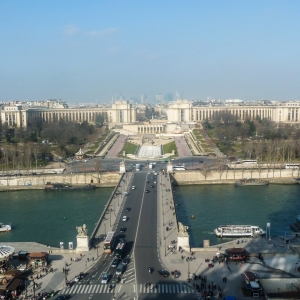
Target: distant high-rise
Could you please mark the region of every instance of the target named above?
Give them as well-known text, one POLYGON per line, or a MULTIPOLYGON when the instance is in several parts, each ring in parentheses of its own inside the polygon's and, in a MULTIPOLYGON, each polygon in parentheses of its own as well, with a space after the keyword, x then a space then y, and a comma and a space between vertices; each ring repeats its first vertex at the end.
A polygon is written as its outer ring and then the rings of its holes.
POLYGON ((158 93, 160 94, 156 94, 155 97, 156 103, 163 103, 164 102, 164 98, 162 93, 158 93))
POLYGON ((147 103, 148 99, 148 95, 146 94, 142 94, 141 97, 141 102, 142 104, 147 103))
POLYGON ((171 93, 167 93, 166 95, 165 93, 165 100, 166 102, 173 101, 173 95, 171 93))

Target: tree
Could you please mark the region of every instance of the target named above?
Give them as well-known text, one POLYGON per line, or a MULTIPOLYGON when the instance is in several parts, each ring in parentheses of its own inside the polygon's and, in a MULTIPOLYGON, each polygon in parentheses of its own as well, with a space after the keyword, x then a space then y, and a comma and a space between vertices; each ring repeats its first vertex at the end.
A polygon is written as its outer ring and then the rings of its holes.
POLYGON ((94 166, 94 168, 97 173, 98 177, 98 183, 100 183, 101 175, 101 168, 102 164, 100 159, 99 158, 95 161, 94 166))

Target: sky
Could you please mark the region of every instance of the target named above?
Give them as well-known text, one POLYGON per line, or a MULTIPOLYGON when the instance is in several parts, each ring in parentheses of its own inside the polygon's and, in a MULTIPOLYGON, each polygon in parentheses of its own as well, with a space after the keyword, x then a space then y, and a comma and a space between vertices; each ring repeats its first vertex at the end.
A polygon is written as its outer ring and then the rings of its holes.
POLYGON ((222 100, 229 99, 257 100, 264 99, 286 101, 300 99, 300 23, 299 19, 300 1, 255 0, 247 1, 186 0, 118 1, 113 0, 67 1, 55 0, 49 1, 11 0, 0 2, 0 101, 40 101, 50 99, 62 99, 68 103, 108 103, 121 96, 125 99, 136 98, 140 100, 142 94, 147 94, 152 101, 158 93, 172 93, 174 98, 176 92, 183 98, 193 100, 205 100, 209 97, 222 100))

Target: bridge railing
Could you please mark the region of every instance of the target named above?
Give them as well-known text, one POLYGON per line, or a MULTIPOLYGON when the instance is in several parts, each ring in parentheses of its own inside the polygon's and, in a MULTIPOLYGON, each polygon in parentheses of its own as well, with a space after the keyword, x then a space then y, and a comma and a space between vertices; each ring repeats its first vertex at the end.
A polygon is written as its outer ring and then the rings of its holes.
POLYGON ((90 237, 89 244, 90 248, 91 247, 96 234, 100 227, 108 209, 114 197, 117 190, 121 184, 125 175, 125 173, 123 173, 119 180, 118 184, 117 184, 112 193, 109 200, 106 205, 97 223, 96 224, 94 229, 90 237))

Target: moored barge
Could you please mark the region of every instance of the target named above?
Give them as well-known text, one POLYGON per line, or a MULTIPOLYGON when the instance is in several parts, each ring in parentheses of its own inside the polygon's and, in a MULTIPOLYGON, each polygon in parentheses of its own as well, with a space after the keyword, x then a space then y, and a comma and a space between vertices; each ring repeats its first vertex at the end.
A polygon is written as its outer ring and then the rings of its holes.
POLYGON ((95 185, 87 184, 89 185, 71 185, 67 183, 53 183, 47 182, 47 183, 44 189, 46 191, 65 191, 84 190, 93 190, 96 188, 95 185))

